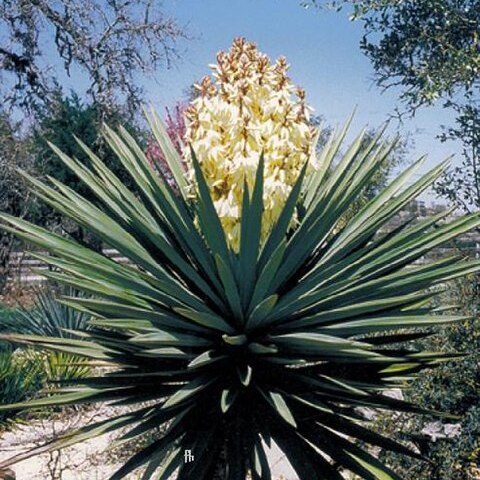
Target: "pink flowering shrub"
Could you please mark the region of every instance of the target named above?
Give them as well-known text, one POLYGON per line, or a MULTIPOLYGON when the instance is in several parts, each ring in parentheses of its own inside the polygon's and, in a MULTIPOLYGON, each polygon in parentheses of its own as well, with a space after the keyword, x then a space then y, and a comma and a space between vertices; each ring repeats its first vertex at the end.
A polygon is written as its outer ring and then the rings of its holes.
MULTIPOLYGON (((183 141, 185 137, 186 129, 184 118, 184 112, 187 106, 184 102, 178 102, 173 109, 173 111, 166 107, 166 114, 164 120, 166 130, 176 149, 180 155, 183 155, 183 141)), ((148 159, 151 165, 172 187, 175 186, 174 180, 167 162, 159 145, 154 138, 151 138, 148 143, 146 153, 148 159)))

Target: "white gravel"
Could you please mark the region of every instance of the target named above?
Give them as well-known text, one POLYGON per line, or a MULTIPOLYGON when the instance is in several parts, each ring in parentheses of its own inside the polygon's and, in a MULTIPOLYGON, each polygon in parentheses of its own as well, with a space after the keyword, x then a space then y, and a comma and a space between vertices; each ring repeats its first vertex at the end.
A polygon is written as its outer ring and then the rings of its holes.
MULTIPOLYGON (((10 467, 16 473, 16 480, 105 480, 121 466, 122 462, 109 452, 108 448, 119 432, 111 434, 107 434, 50 454, 43 454, 22 461, 10 467)), ((0 439, 0 461, 39 445, 72 428, 76 428, 112 415, 112 409, 105 405, 96 410, 91 411, 69 412, 68 417, 64 415, 54 419, 37 420, 25 425, 20 425, 2 435, 0 439)), ((271 449, 265 446, 272 473, 272 477, 276 480, 298 480, 298 477, 280 449, 273 443, 271 449)), ((128 476, 129 480, 135 480, 140 478, 140 474, 128 476)))

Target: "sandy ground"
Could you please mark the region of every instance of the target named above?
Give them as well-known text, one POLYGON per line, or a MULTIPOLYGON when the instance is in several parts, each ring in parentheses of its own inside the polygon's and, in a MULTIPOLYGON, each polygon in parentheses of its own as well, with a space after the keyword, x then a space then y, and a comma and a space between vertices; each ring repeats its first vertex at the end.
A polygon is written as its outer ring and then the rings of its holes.
MULTIPOLYGON (((51 454, 43 454, 20 462, 10 467, 16 474, 16 480, 105 480, 121 465, 114 458, 110 458, 107 449, 114 438, 111 434, 96 438, 51 454)), ((105 409, 97 411, 89 411, 73 412, 66 418, 38 420, 25 425, 21 425, 3 434, 0 440, 0 461, 37 446, 72 428, 77 428, 93 421, 104 419, 107 413, 105 409)))
MULTIPOLYGON (((119 433, 104 435, 96 438, 51 454, 43 454, 20 462, 10 467, 16 473, 16 480, 105 480, 121 466, 122 460, 107 449, 119 433)), ((96 420, 100 420, 112 414, 107 406, 103 406, 99 410, 89 411, 71 412, 66 419, 62 416, 54 420, 38 420, 25 425, 21 425, 10 431, 4 433, 0 439, 0 461, 39 445, 61 433, 73 428, 77 428, 96 420)), ((268 457, 272 472, 272 477, 276 480, 299 480, 297 476, 283 454, 277 446, 272 445, 272 449, 268 450, 268 457)), ((140 479, 141 474, 128 476, 129 480, 140 479)))

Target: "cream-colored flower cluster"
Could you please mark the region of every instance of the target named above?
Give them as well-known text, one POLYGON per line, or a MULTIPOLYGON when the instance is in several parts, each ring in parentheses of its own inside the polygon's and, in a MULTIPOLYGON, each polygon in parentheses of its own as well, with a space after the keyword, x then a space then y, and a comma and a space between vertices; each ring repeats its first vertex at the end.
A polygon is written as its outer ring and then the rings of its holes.
MULTIPOLYGON (((289 194, 304 164, 311 156, 309 168, 316 168, 312 153, 314 130, 309 124, 309 108, 306 104, 304 90, 294 87, 287 75, 288 66, 284 57, 271 64, 269 58, 257 50, 256 45, 238 37, 228 52, 220 52, 217 57, 217 64, 211 66, 213 73, 212 77, 206 76, 197 87, 199 95, 185 111, 186 131, 186 145, 191 144, 197 156, 212 193, 215 205, 231 247, 239 251, 241 209, 244 179, 248 182, 251 193, 260 156, 263 151, 265 162, 264 187, 264 212, 262 220, 262 238, 264 239, 278 218, 289 194)), ((186 150, 185 155, 192 179, 190 152, 186 150)))

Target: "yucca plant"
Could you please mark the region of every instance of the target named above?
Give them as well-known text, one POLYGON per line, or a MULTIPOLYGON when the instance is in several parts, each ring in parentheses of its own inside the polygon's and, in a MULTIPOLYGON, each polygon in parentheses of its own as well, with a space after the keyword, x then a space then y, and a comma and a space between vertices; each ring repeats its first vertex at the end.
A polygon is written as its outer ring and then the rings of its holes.
MULTIPOLYGON (((35 395, 41 387, 43 382, 43 374, 41 364, 28 362, 24 357, 16 355, 11 347, 7 346, 0 350, 0 399, 1 403, 10 403, 22 401, 35 395)), ((14 420, 18 412, 14 410, 5 410, 0 412, 0 430, 9 426, 14 420)))
POLYGON ((252 189, 244 182, 238 250, 230 244, 212 198, 211 188, 193 149, 189 153, 193 170, 194 194, 183 170, 182 161, 154 113, 147 115, 176 183, 175 189, 156 175, 140 147, 125 129, 105 129, 105 138, 135 182, 142 197, 134 196, 88 147, 78 140, 92 162, 89 167, 53 148, 69 168, 92 190, 97 200, 95 205, 52 178, 50 186, 24 174, 40 198, 91 232, 131 261, 122 265, 101 254, 23 220, 3 214, 4 229, 50 253, 35 255, 58 270, 46 274, 52 279, 96 296, 91 298, 65 298, 64 303, 93 315, 92 328, 76 339, 19 335, 7 336, 8 340, 77 355, 114 366, 105 375, 88 377, 65 385, 58 393, 28 402, 2 406, 2 410, 107 401, 115 405, 139 405, 138 409, 84 427, 0 464, 0 468, 41 452, 57 449, 118 429, 128 429, 117 440, 122 443, 165 425, 165 434, 134 455, 110 478, 118 479, 143 466, 144 478, 169 479, 175 472, 178 479, 209 480, 218 475, 228 480, 271 479, 266 447, 274 441, 286 455, 301 480, 342 479, 347 471, 366 479, 398 479, 393 467, 385 466, 362 443, 422 459, 421 455, 405 445, 371 430, 358 407, 445 416, 384 394, 387 389, 405 386, 417 374, 457 355, 416 350, 414 341, 432 333, 428 328, 464 319, 430 303, 449 280, 480 269, 480 262, 451 257, 428 263, 415 263, 430 250, 480 225, 479 215, 469 215, 445 224, 448 211, 430 218, 388 229, 389 221, 443 173, 446 162, 411 182, 422 161, 416 162, 350 219, 344 215, 394 146, 376 137, 365 149, 359 134, 338 162, 333 163, 346 134, 347 126, 326 145, 318 162, 321 167, 307 174, 308 162, 303 166, 277 218, 263 239, 262 222, 265 159, 260 156, 252 189), (194 455, 194 461, 186 461, 185 451, 194 455))
POLYGON ((65 296, 85 298, 84 294, 69 286, 60 286, 59 288, 53 284, 39 290, 37 293, 33 306, 28 308, 24 307, 19 308, 9 316, 3 319, 0 318, 0 329, 18 333, 24 333, 45 336, 63 337, 72 338, 75 331, 89 329, 88 321, 90 317, 87 313, 74 309, 58 300, 58 296, 65 296))
MULTIPOLYGON (((86 298, 85 294, 69 286, 61 286, 50 284, 38 291, 34 303, 30 308, 22 307, 17 309, 10 315, 0 320, 0 331, 4 331, 48 337, 74 338, 77 331, 84 331, 90 328, 88 321, 90 317, 88 313, 77 310, 59 301, 59 295, 68 296, 74 298, 86 298)), ((35 352, 31 350, 27 350, 22 354, 26 363, 41 365, 44 378, 50 381, 76 378, 87 375, 90 370, 83 358, 79 358, 75 355, 64 352, 35 352)))

